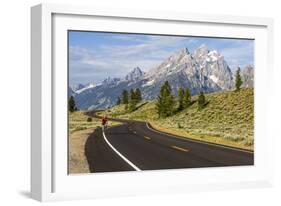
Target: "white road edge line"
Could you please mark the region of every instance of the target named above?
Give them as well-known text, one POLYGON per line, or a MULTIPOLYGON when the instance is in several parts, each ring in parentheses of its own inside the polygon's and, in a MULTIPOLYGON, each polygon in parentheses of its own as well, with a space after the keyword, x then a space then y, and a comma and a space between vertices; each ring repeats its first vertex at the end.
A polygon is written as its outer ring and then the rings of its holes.
POLYGON ((116 153, 127 163, 137 171, 141 171, 139 168, 130 161, 115 148, 113 146, 108 140, 105 135, 104 132, 102 132, 103 134, 104 139, 109 146, 110 146, 112 150, 116 153))
POLYGON ((184 137, 179 137, 172 135, 159 131, 156 130, 148 126, 148 125, 147 121, 146 124, 147 128, 151 130, 152 131, 162 134, 172 137, 179 139, 193 142, 200 143, 213 146, 229 149, 243 152, 252 154, 255 152, 247 151, 243 150, 230 147, 228 147, 221 145, 214 144, 201 141, 198 141, 194 140, 187 138, 189 139, 184 139, 184 137))

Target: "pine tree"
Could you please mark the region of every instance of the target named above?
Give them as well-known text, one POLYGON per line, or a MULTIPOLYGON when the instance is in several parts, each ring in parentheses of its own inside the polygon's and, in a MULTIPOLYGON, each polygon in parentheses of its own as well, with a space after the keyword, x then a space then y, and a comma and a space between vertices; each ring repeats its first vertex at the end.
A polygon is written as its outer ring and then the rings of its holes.
POLYGON ((135 110, 136 109, 137 101, 137 97, 136 93, 132 88, 130 91, 129 107, 129 109, 131 112, 135 110))
POLYGON ((173 114, 174 110, 175 100, 173 95, 171 94, 167 96, 166 105, 166 116, 171 116, 173 114))
POLYGON ((128 91, 127 90, 123 90, 122 95, 122 104, 128 104, 129 97, 128 96, 128 91))
POLYGON ((162 85, 160 93, 157 98, 156 109, 157 109, 157 113, 159 117, 159 118, 163 116, 164 110, 164 99, 162 89, 163 86, 162 85))
POLYGON ((240 72, 240 68, 239 66, 236 72, 236 76, 235 83, 236 91, 239 91, 242 84, 243 83, 241 77, 240 72))
POLYGON ((129 101, 133 99, 136 99, 136 94, 134 90, 132 89, 130 90, 129 101))
POLYGON ((188 108, 191 104, 191 97, 190 90, 187 88, 185 91, 183 102, 183 106, 184 108, 188 108))
POLYGON ((117 100, 116 105, 120 105, 121 103, 121 98, 118 96, 117 100))
POLYGON ((68 107, 70 112, 73 112, 77 110, 75 103, 74 97, 72 96, 70 96, 68 103, 68 107))
POLYGON ((174 103, 175 105, 174 97, 172 94, 171 88, 169 82, 167 81, 161 86, 160 93, 157 98, 157 101, 156 106, 157 112, 160 118, 163 117, 165 117, 164 118, 172 115, 174 110, 174 103))
POLYGON ((138 103, 142 101, 142 97, 141 92, 139 88, 137 88, 135 92, 136 98, 138 103))
POLYGON ((180 111, 184 109, 184 99, 185 93, 183 88, 179 88, 178 93, 178 111, 180 111))
POLYGON ((199 110, 203 109, 204 105, 205 107, 206 102, 204 93, 201 91, 198 97, 198 108, 199 110))

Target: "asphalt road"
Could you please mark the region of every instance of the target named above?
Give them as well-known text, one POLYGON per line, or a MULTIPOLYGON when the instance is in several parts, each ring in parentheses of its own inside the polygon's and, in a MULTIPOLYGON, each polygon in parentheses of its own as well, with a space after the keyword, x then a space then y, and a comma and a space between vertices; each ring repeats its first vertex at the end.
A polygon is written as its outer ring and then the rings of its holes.
POLYGON ((123 123, 123 124, 106 129, 103 134, 102 129, 97 129, 88 137, 85 147, 85 152, 91 172, 137 171, 144 170, 172 169, 185 168, 216 167, 219 166, 229 166, 254 165, 254 156, 253 152, 217 145, 201 142, 164 133, 154 130, 151 126, 144 122, 115 119, 123 123))

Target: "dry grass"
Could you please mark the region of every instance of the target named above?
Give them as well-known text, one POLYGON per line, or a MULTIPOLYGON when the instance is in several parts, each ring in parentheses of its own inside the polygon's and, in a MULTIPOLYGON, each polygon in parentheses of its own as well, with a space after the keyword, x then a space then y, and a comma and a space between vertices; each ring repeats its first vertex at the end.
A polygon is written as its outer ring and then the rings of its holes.
MULTIPOLYGON (((85 154, 85 144, 90 134, 94 132, 95 129, 99 126, 101 126, 101 122, 100 119, 94 118, 93 117, 91 122, 87 121, 88 117, 89 116, 85 115, 83 111, 79 111, 77 112, 69 113, 69 173, 71 174, 84 173, 90 173, 87 160, 85 154)), ((116 125, 121 123, 109 121, 109 127, 115 125, 116 125)))
POLYGON ((114 107, 107 111, 110 116, 128 119, 133 119, 147 121, 155 128, 169 133, 215 143, 238 147, 241 148, 253 150, 254 144, 254 89, 242 89, 238 92, 231 91, 214 93, 206 95, 206 99, 209 103, 202 110, 198 111, 197 102, 197 96, 195 96, 191 99, 196 102, 188 108, 168 118, 159 119, 155 107, 155 102, 149 102, 141 107, 137 110, 131 113, 127 113, 124 109, 124 105, 114 107))
POLYGON ((69 173, 71 174, 84 173, 90 173, 89 167, 88 164, 84 151, 86 141, 89 136, 94 130, 94 127, 90 129, 80 130, 69 135, 69 173))
POLYGON ((83 113, 85 112, 81 111, 76 111, 78 112, 69 113, 69 130, 70 134, 74 133, 74 132, 91 128, 96 128, 96 127, 101 125, 101 124, 100 120, 96 118, 92 118, 92 122, 87 122, 87 120, 88 116, 83 113))

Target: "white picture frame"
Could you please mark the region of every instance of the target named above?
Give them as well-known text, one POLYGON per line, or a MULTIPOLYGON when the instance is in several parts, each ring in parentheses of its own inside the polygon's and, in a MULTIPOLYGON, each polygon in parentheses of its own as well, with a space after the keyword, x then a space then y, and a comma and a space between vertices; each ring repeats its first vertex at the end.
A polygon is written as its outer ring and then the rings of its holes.
POLYGON ((42 201, 64 200, 142 194, 199 191, 203 191, 246 188, 253 187, 265 187, 272 186, 273 172, 273 134, 269 131, 267 110, 274 104, 269 101, 265 101, 262 95, 266 90, 270 100, 270 92, 273 86, 269 78, 273 76, 273 31, 273 21, 267 18, 227 16, 217 15, 209 15, 182 13, 165 13, 142 11, 107 9, 77 6, 50 4, 41 4, 31 8, 31 69, 32 77, 31 92, 32 96, 31 103, 31 120, 32 125, 31 134, 31 197, 37 200, 42 201), (93 21, 99 19, 102 23, 95 22, 95 30, 106 30, 110 27, 112 31, 153 32, 153 24, 159 24, 159 33, 165 33, 165 29, 160 24, 167 25, 175 28, 175 34, 183 34, 186 25, 194 26, 193 34, 191 30, 189 35, 236 37, 251 37, 257 39, 255 51, 255 166, 249 167, 237 167, 169 170, 136 172, 123 172, 87 175, 68 175, 65 169, 67 152, 64 138, 57 138, 65 135, 67 126, 65 115, 57 112, 66 107, 63 93, 68 89, 64 83, 67 79, 67 74, 65 68, 67 64, 64 60, 67 56, 66 51, 65 31, 69 29, 93 30, 93 21), (140 25, 136 27, 131 27, 136 21, 140 25), (116 27, 115 21, 122 22, 116 27))

